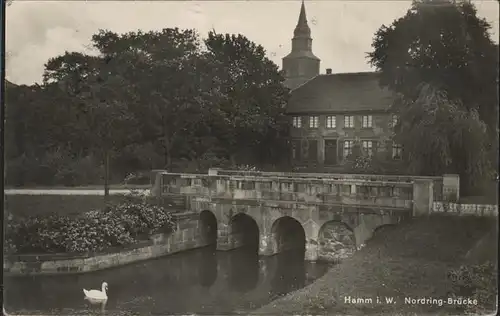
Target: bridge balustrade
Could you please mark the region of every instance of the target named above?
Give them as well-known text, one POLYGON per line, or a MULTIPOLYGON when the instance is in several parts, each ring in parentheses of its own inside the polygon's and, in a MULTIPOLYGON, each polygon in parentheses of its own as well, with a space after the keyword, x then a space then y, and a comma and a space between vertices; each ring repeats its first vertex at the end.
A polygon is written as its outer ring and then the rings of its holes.
POLYGON ((334 205, 376 206, 403 209, 411 209, 413 204, 413 183, 408 181, 403 182, 391 181, 356 179, 349 178, 341 179, 330 178, 326 179, 301 177, 295 178, 284 176, 242 176, 162 173, 161 178, 161 194, 169 195, 173 194, 177 195, 194 196, 198 198, 244 200, 259 200, 257 201, 308 203, 334 205))
POLYGON ((216 169, 218 175, 235 176, 251 176, 274 177, 295 179, 302 178, 313 179, 311 178, 322 179, 349 180, 378 181, 391 182, 400 182, 413 183, 414 180, 431 180, 433 183, 433 196, 435 201, 441 201, 445 200, 446 196, 450 194, 450 189, 445 187, 443 183, 444 181, 444 176, 419 176, 397 175, 360 174, 347 174, 325 173, 300 173, 278 172, 245 171, 237 170, 220 170, 216 169))

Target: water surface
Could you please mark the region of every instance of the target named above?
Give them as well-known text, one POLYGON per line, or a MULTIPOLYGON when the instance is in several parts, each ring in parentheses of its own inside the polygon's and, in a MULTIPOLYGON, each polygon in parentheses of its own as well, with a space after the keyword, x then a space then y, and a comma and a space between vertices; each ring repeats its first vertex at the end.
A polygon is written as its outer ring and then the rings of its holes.
POLYGON ((84 274, 73 275, 25 277, 14 277, 6 278, 4 283, 5 289, 4 304, 8 314, 37 315, 150 315, 185 314, 245 314, 264 305, 281 296, 310 284, 328 270, 328 264, 304 262, 304 251, 291 251, 270 257, 259 257, 254 250, 243 248, 226 252, 216 252, 211 246, 200 249, 111 269, 84 274), (100 289, 103 281, 109 284, 108 294, 109 298, 105 304, 93 304, 85 300, 82 289, 100 289))

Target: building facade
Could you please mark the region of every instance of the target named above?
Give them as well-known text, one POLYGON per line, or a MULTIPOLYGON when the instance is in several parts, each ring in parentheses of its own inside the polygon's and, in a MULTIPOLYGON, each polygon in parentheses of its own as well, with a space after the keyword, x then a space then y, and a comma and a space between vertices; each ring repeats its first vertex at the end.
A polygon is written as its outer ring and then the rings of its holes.
POLYGON ((376 154, 391 159, 400 160, 402 153, 402 147, 392 141, 393 127, 397 122, 397 116, 390 111, 395 96, 388 90, 380 87, 378 83, 378 72, 332 74, 331 69, 327 69, 325 74, 320 74, 320 60, 313 54, 311 31, 308 25, 304 2, 302 2, 298 23, 294 31, 291 53, 283 58, 283 70, 286 78, 285 85, 292 90, 286 112, 290 120, 291 159, 295 165, 335 166, 342 163, 352 153, 355 146, 361 149, 363 154, 370 156, 376 154))

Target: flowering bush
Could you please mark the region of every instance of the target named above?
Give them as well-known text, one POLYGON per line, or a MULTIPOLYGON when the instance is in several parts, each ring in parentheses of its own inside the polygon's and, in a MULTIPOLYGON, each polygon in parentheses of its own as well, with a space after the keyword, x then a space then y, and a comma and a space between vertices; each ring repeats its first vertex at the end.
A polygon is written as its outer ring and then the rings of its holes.
POLYGON ((105 211, 105 214, 109 214, 110 217, 121 223, 130 234, 135 238, 160 232, 161 230, 170 229, 173 227, 172 217, 170 213, 163 208, 149 203, 145 197, 142 201, 120 203, 120 204, 112 206, 105 211))
POLYGON ((469 298, 477 301, 477 305, 466 305, 465 310, 466 313, 472 315, 491 313, 495 308, 496 298, 498 293, 497 284, 497 266, 490 262, 488 262, 478 265, 462 265, 459 269, 451 270, 448 277, 452 280, 454 288, 453 293, 456 298, 469 298))
POLYGON ((371 157, 367 156, 358 156, 360 157, 356 157, 353 162, 353 169, 357 171, 363 171, 370 170, 371 166, 371 161, 372 161, 371 157))
POLYGON ((233 169, 241 171, 259 171, 261 170, 257 170, 257 167, 252 165, 235 165, 233 169))
POLYGON ((113 205, 102 211, 93 211, 85 213, 81 216, 76 218, 55 215, 30 217, 26 218, 11 216, 7 218, 4 252, 9 253, 52 253, 61 252, 72 253, 77 252, 100 251, 110 247, 116 247, 130 244, 147 235, 162 231, 169 232, 173 227, 172 215, 163 208, 152 205, 144 201, 126 201, 116 205, 113 205))

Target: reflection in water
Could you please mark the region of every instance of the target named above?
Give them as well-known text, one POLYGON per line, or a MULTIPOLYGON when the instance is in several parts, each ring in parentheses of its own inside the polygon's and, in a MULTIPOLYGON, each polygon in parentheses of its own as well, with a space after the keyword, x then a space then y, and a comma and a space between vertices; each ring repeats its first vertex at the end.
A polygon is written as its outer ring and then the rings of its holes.
POLYGON ((306 278, 306 266, 304 252, 302 249, 296 249, 294 250, 290 250, 275 256, 276 264, 276 271, 271 281, 272 289, 272 296, 280 296, 296 290, 305 286, 306 278), (292 261, 294 264, 290 264, 292 261))
POLYGON ((100 315, 104 312, 109 315, 159 315, 192 313, 203 314, 233 314, 237 312, 247 312, 268 303, 278 295, 303 287, 324 274, 328 266, 324 264, 305 263, 303 254, 290 252, 269 257, 258 258, 255 249, 251 251, 243 248, 225 252, 214 252, 213 248, 206 248, 187 252, 107 270, 77 275, 22 277, 5 278, 5 309, 9 314, 38 315, 100 315), (84 298, 82 288, 94 288, 105 280, 109 284, 108 299, 105 304, 93 304, 84 298))
POLYGON ((230 257, 229 268, 229 285, 230 289, 239 292, 246 292, 252 290, 256 287, 259 280, 259 261, 258 248, 252 246, 251 246, 233 250, 230 257), (242 271, 241 267, 245 267, 245 270, 242 271))
POLYGON ((100 310, 103 315, 105 312, 105 308, 107 301, 107 299, 101 300, 85 297, 84 299, 88 301, 90 304, 91 305, 95 306, 100 307, 100 310))
POLYGON ((216 248, 215 243, 214 245, 210 245, 199 250, 201 253, 201 258, 198 262, 199 270, 199 275, 200 285, 205 288, 210 287, 214 284, 217 278, 217 259, 216 248))

